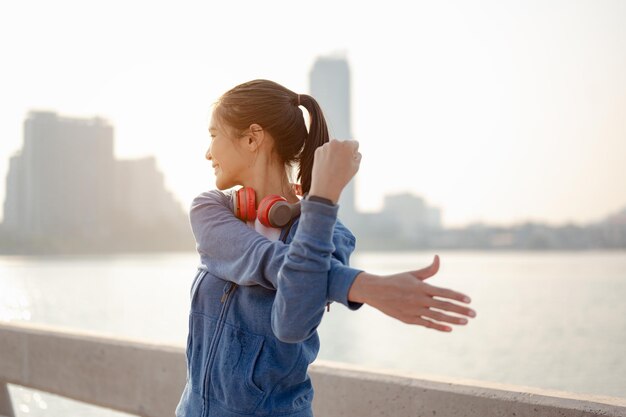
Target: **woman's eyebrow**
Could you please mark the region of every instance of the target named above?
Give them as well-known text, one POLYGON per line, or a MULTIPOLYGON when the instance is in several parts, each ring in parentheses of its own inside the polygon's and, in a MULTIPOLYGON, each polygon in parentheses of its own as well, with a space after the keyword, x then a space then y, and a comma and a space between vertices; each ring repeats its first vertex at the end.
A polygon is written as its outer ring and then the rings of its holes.
POLYGON ((211 132, 211 131, 215 131, 218 130, 214 127, 209 127, 208 131, 211 132))

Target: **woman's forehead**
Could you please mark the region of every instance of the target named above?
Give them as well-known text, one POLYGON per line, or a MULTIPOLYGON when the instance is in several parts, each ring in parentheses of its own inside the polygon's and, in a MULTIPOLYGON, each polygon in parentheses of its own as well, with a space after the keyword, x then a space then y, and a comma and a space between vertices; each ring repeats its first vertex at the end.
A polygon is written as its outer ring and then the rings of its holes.
POLYGON ((209 124, 209 129, 208 127, 209 132, 225 132, 223 120, 220 117, 214 110, 211 115, 211 116, 209 124))
POLYGON ((209 132, 215 132, 223 130, 220 122, 215 116, 212 116, 210 121, 209 124, 209 129, 208 127, 209 132))

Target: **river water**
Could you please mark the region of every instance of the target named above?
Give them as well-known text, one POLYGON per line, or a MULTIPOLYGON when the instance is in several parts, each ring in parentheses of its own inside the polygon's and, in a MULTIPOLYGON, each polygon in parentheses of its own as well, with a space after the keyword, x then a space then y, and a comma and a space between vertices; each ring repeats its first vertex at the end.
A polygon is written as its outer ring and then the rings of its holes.
MULTIPOLYGON (((472 298, 471 306, 478 314, 467 326, 452 325, 454 331, 445 333, 397 321, 367 305, 355 312, 337 303, 332 304, 318 329, 322 345, 317 359, 345 362, 378 369, 397 369, 421 375, 448 376, 626 398, 626 363, 623 359, 626 348, 626 251, 552 252, 493 252, 439 251, 441 263, 439 273, 426 281, 431 284, 464 292, 472 298)), ((0 257, 0 321, 26 321, 181 346, 186 346, 190 286, 198 261, 196 253, 162 253, 158 254, 66 257, 0 257)), ((120 416, 124 414, 73 401, 46 393, 9 385, 16 416, 120 416)), ((429 266, 435 251, 407 252, 356 252, 351 259, 351 265, 372 273, 387 274, 429 266)))

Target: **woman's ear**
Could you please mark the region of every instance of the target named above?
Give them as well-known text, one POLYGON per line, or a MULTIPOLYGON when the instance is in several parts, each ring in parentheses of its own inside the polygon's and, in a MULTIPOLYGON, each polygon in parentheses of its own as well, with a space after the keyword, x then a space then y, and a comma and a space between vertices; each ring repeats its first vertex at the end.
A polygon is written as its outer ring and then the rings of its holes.
POLYGON ((265 138, 265 133, 261 126, 255 123, 250 125, 249 130, 250 134, 248 138, 247 146, 249 147, 251 151, 256 151, 262 144, 265 138))

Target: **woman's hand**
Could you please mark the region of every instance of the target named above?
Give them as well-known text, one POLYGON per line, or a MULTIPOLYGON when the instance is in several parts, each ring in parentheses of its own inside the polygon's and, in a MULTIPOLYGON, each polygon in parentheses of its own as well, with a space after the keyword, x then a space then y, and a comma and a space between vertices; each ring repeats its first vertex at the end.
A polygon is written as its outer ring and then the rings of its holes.
POLYGON ((355 140, 347 140, 343 141, 333 139, 319 147, 315 150, 311 184, 308 194, 328 198, 336 204, 343 189, 358 171, 361 159, 361 155, 358 151, 359 142, 355 140))
POLYGON ((439 266, 439 258, 436 254, 433 263, 427 268, 383 276, 362 272, 355 280, 348 295, 349 301, 363 302, 407 324, 416 324, 442 331, 451 331, 452 328, 436 321, 458 324, 467 324, 467 319, 443 313, 439 310, 457 313, 471 317, 475 317, 475 311, 464 306, 439 299, 444 298, 469 303, 471 299, 464 294, 449 289, 432 286, 422 281, 437 273, 439 266))

